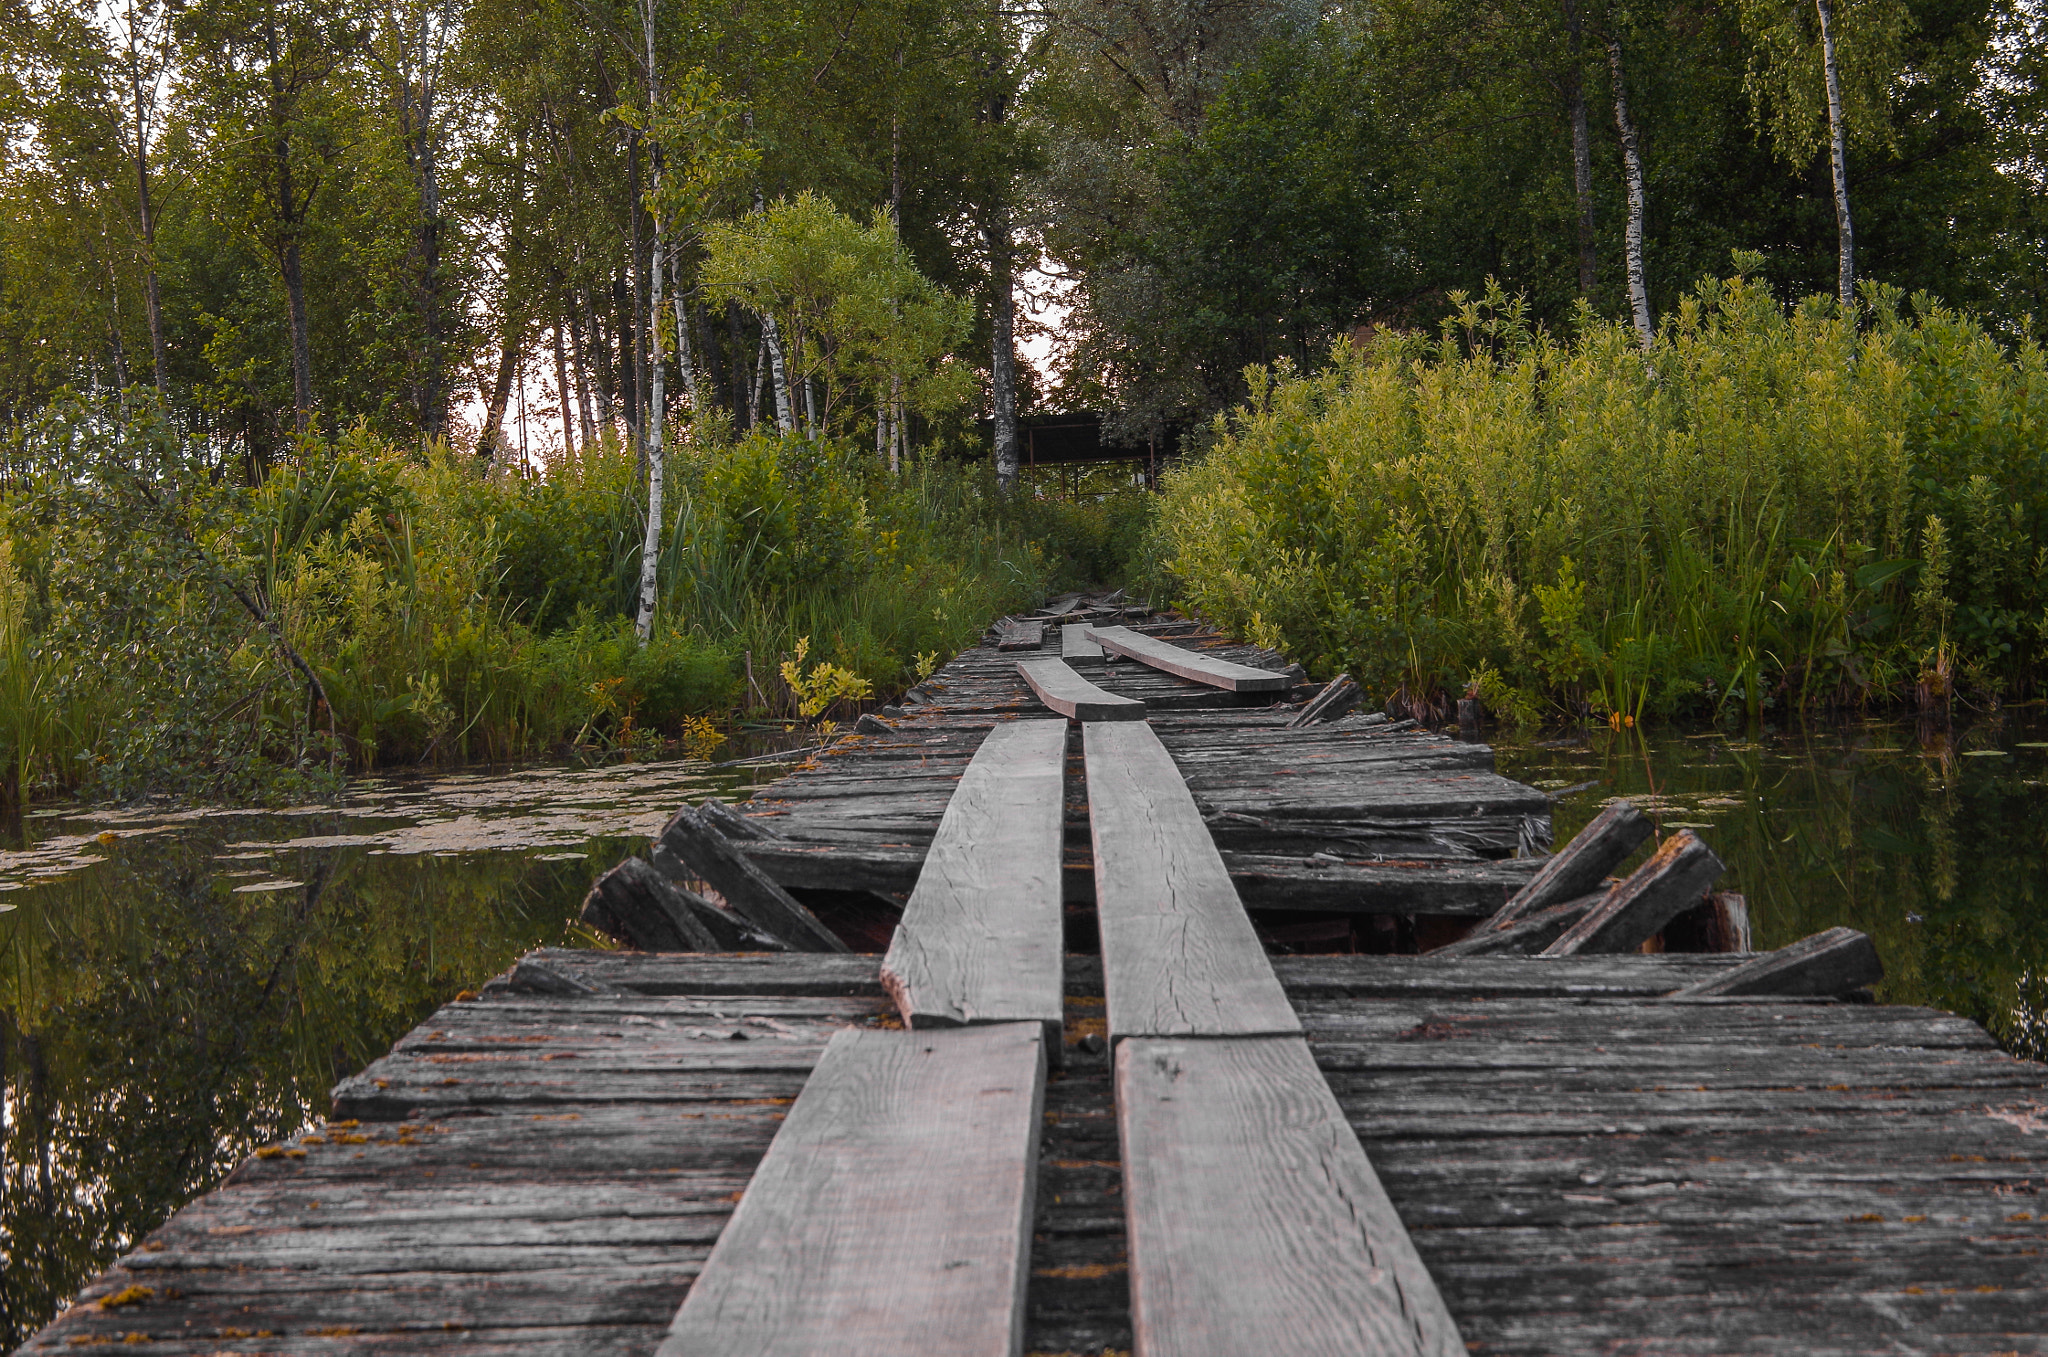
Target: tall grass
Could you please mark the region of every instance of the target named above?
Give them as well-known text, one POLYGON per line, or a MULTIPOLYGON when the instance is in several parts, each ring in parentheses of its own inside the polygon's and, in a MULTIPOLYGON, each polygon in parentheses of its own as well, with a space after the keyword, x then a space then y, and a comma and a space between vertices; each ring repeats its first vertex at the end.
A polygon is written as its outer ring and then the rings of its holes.
POLYGON ((1531 326, 1519 302, 1495 293, 1460 305, 1438 339, 1382 332, 1360 349, 1343 344, 1323 371, 1255 370, 1250 401, 1220 423, 1212 451, 1170 479, 1154 531, 1158 554, 1179 596, 1225 623, 1287 647, 1321 673, 1347 668, 1380 693, 1427 705, 1461 689, 1517 716, 1589 708, 1622 720, 1680 708, 1757 711, 1940 693, 1955 681, 1978 693, 2029 688, 2048 627, 2048 375, 2040 350, 2005 351, 1973 323, 1926 300, 1871 288, 1854 319, 1819 297, 1786 307, 1747 274, 1699 285, 1645 355, 1626 326, 1583 315, 1569 340, 1531 326))
POLYGON ((643 479, 632 450, 607 441, 523 474, 484 468, 460 454, 389 447, 360 430, 330 443, 311 440, 259 485, 242 486, 147 416, 124 427, 80 408, 24 439, 31 484, 8 501, 0 545, 32 556, 44 615, 32 619, 31 589, 0 559, 0 737, 19 780, 120 795, 173 791, 245 796, 296 794, 307 777, 398 762, 511 759, 574 747, 641 748, 705 716, 796 714, 779 666, 806 639, 813 663, 831 663, 880 695, 898 690, 1001 614, 1099 566, 1117 513, 997 494, 981 472, 928 460, 892 476, 854 448, 777 436, 678 444, 671 452, 655 631, 643 645, 631 626, 644 519, 643 479))

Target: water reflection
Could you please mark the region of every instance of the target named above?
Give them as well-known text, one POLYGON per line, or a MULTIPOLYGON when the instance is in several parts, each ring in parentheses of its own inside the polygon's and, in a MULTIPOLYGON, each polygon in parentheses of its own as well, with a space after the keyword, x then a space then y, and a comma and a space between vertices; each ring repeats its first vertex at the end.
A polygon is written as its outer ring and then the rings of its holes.
POLYGON ((1949 731, 1882 722, 1763 732, 1590 730, 1580 735, 1527 741, 1490 732, 1502 773, 1561 792, 1590 780, 1595 786, 1562 795, 1554 816, 1560 844, 1612 798, 1626 796, 1656 816, 1663 829, 1693 826, 1729 866, 1723 886, 1747 895, 1758 948, 1773 948, 1839 923, 1871 934, 1888 971, 1879 993, 1884 1001, 1932 1005, 1982 1021, 2013 1053, 2048 1059, 2044 1004, 2048 999, 2048 817, 2040 813, 2048 765, 2048 719, 2030 710, 2009 712, 1949 731))
POLYGON ((339 807, 302 807, 263 816, 206 811, 73 813, 30 822, 0 864, 0 1066, 5 1085, 0 1172, 0 1351, 12 1350, 113 1257, 219 1178, 257 1144, 300 1130, 326 1109, 328 1088, 378 1055, 430 1011, 534 945, 590 942, 572 920, 593 875, 640 847, 683 798, 733 793, 735 777, 710 775, 701 763, 590 770, 562 768, 367 786, 339 807))

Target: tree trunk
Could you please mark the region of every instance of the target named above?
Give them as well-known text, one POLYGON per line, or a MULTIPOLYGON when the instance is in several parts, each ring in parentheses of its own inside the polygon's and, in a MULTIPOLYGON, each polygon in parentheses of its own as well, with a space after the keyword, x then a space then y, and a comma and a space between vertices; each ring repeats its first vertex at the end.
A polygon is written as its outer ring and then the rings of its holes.
POLYGON ((295 430, 302 435, 309 430, 313 411, 309 329, 300 248, 306 205, 300 198, 292 165, 281 73, 282 52, 275 24, 266 20, 264 31, 270 68, 271 116, 271 153, 277 174, 278 258, 287 293, 294 390, 295 430))
POLYGON ((754 393, 752 401, 748 399, 748 377, 744 355, 744 332, 740 308, 729 301, 725 306, 728 347, 728 373, 734 417, 734 434, 743 436, 754 423, 758 408, 758 389, 754 393))
POLYGON ((588 345, 584 350, 584 362, 596 389, 598 427, 608 433, 612 430, 616 416, 608 341, 602 335, 587 287, 578 290, 576 299, 581 310, 583 342, 588 345))
POLYGON ((1014 306, 1007 209, 997 207, 992 213, 984 232, 990 260, 993 337, 991 372, 994 457, 995 470, 1000 487, 1006 491, 1013 487, 1019 472, 1015 379, 1014 306))
POLYGON ((159 277, 155 253, 155 225, 139 92, 137 98, 137 143, 136 166, 139 213, 144 259, 144 299, 153 359, 155 386, 160 399, 167 395, 167 354, 162 322, 159 277))
POLYGON ((557 381, 558 411, 561 422, 564 441, 563 446, 565 455, 573 458, 577 447, 567 360, 563 332, 563 322, 557 318, 552 330, 552 343, 557 381))
POLYGON ((1606 46, 1613 84, 1615 118, 1621 142, 1624 171, 1627 185, 1628 213, 1625 231, 1626 270, 1634 323, 1642 348, 1649 351, 1654 339, 1654 325, 1647 295, 1644 261, 1644 225, 1646 198, 1638 135, 1626 101, 1622 51, 1618 39, 1608 37, 1606 46))
POLYGON ((1815 0, 1819 19, 1829 115, 1834 196, 1838 226, 1838 284, 1840 304, 1845 315, 1853 314, 1855 299, 1854 245, 1846 169, 1846 139, 1835 45, 1833 37, 1830 0, 1815 0))
POLYGON ((519 328, 514 318, 506 317, 497 371, 483 426, 478 438, 476 451, 478 457, 487 461, 501 450, 503 421, 510 400, 514 375, 519 356, 519 328))
POLYGON ((775 319, 771 313, 763 311, 760 316, 773 394, 777 427, 782 434, 793 433, 795 416, 787 366, 775 319))
POLYGON ((313 411, 313 396, 310 362, 309 325, 298 236, 294 234, 286 239, 282 253, 282 270, 287 292, 291 337, 296 431, 302 435, 309 430, 313 411))
MULTIPOLYGON (((1005 184, 998 188, 983 227, 990 272, 992 329, 991 390, 994 465, 999 485, 1005 492, 1013 487, 1018 475, 1018 452, 1014 326, 1015 322, 1012 241, 1005 184)), ((1006 74, 1007 40, 1001 7, 994 5, 995 41, 988 71, 990 85, 984 112, 991 126, 1002 126, 1007 120, 1006 74)))
POLYGON ((577 314, 583 302, 579 291, 570 296, 568 321, 571 345, 570 356, 574 368, 581 446, 586 450, 596 443, 596 431, 593 415, 592 390, 584 333, 577 314))
POLYGON ((1582 56, 1582 21, 1575 4, 1568 4, 1565 11, 1572 58, 1569 89, 1574 181, 1578 218, 1578 237, 1579 295, 1590 298, 1597 283, 1596 231, 1593 196, 1590 140, 1582 56))
MULTIPOLYGON (((641 561, 640 600, 634 629, 643 646, 650 637, 658 587, 658 568, 663 525, 665 404, 665 369, 661 323, 667 269, 664 224, 659 214, 651 216, 651 254, 648 261, 650 291, 647 318, 649 398, 644 420, 642 441, 647 469, 647 517, 641 561)), ((659 89, 655 45, 656 0, 641 0, 640 7, 644 35, 646 90, 649 110, 659 108, 659 89)), ((652 186, 658 202, 662 185, 663 163, 660 147, 651 147, 652 186)), ((637 224, 641 201, 635 185, 634 204, 637 270, 637 224)))
POLYGON ((626 270, 616 270, 613 277, 613 306, 608 322, 606 353, 614 384, 613 395, 615 414, 624 421, 629 442, 636 452, 641 450, 639 420, 641 411, 638 325, 639 313, 637 297, 629 297, 626 270))
POLYGON ((676 328, 676 361, 683 385, 685 400, 693 420, 701 413, 702 407, 698 373, 695 366, 694 346, 691 341, 689 308, 680 282, 680 264, 676 254, 669 259, 671 304, 676 328))

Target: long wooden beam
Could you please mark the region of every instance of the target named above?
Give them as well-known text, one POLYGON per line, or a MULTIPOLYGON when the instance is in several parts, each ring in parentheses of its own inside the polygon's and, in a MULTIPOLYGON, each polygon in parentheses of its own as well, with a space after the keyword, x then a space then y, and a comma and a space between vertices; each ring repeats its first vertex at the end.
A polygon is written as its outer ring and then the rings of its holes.
POLYGON ((1086 633, 1105 649, 1148 666, 1202 684, 1234 692, 1269 692, 1285 690, 1295 682, 1289 674, 1258 669, 1182 648, 1121 626, 1090 627, 1086 633))
POLYGON ((888 951, 880 975, 908 1026, 918 1028, 1019 1021, 1040 1022, 1057 1051, 1063 1015, 1062 829, 1064 771, 1068 725, 1063 719, 1000 723, 990 731, 954 790, 888 951))
POLYGON ((1043 1028, 1034 1022, 924 1032, 851 1029, 836 1034, 798 1097, 673 1322, 658 1357, 895 1357, 913 1352, 978 1357, 1015 1357, 1021 1350, 1046 1064, 1043 1028))
POLYGON ((1462 1357, 1467 1351, 1443 1299, 1308 1048, 1300 1037, 1222 1040, 1133 1038, 1116 1052, 1116 1100, 1124 1169, 1135 1350, 1149 1357, 1324 1357, 1462 1357))
POLYGON ((1113 1040, 1134 1036, 1299 1034, 1301 1026, 1276 979, 1207 827, 1176 766, 1148 724, 1087 724, 1083 730, 1109 1034, 1113 1040))

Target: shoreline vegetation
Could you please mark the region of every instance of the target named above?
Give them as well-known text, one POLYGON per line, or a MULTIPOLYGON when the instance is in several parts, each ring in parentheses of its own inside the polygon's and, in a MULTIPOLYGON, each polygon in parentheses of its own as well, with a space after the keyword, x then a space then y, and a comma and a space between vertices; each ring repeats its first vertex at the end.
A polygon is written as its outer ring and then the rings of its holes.
POLYGON ((503 762, 574 750, 649 753, 669 742, 709 755, 738 711, 805 722, 832 717, 838 703, 902 689, 980 633, 990 617, 1037 602, 1061 584, 1115 569, 1114 542, 1128 539, 1133 494, 1077 505, 997 492, 984 472, 933 457, 892 475, 843 441, 764 430, 742 439, 670 444, 659 565, 659 607, 644 645, 634 631, 644 535, 644 475, 630 449, 609 438, 523 473, 435 445, 422 454, 356 429, 331 442, 312 436, 254 487, 239 483, 145 407, 122 423, 80 403, 45 417, 18 442, 0 539, 0 734, 9 801, 61 793, 118 800, 169 794, 255 802, 322 792, 349 774, 401 763, 503 762))
POLYGON ((1646 350, 1630 324, 1581 311, 1567 335, 1553 334, 1497 288, 1458 304, 1437 337, 1381 329, 1311 373, 1285 363, 1251 370, 1250 400, 1215 423, 1211 450, 1167 477, 1150 545, 1177 598, 1228 629, 1297 657, 1317 678, 1348 670, 1374 698, 1443 721, 1463 694, 1515 724, 1593 717, 1626 726, 1651 715, 1730 719, 1897 705, 1943 718, 1954 701, 1982 705, 2032 696, 2048 632, 2048 363, 2035 343, 2006 348, 1975 321, 1926 298, 1867 283, 1853 318, 1826 296, 1783 304, 1753 274, 1761 259, 1738 255, 1735 277, 1700 282, 1646 350))

